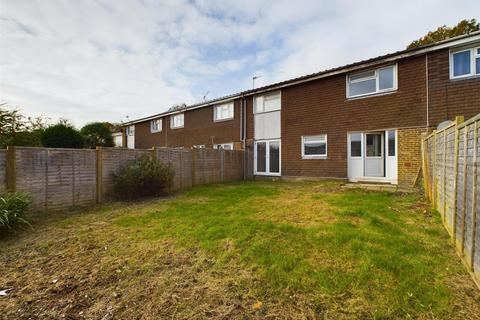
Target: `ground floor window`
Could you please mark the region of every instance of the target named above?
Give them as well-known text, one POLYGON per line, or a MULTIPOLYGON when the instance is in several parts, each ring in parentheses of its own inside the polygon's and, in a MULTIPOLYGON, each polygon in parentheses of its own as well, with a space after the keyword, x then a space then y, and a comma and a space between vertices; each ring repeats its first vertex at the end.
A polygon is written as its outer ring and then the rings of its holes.
POLYGON ((255 174, 264 175, 280 175, 281 171, 281 166, 280 162, 281 156, 281 144, 280 140, 268 140, 264 141, 259 141, 255 142, 254 151, 254 164, 255 174))
POLYGON ((233 150, 233 143, 225 143, 221 144, 215 144, 214 143, 213 148, 216 149, 233 150))
POLYGON ((308 136, 302 136, 302 158, 325 158, 327 155, 327 135, 323 134, 324 135, 308 136))

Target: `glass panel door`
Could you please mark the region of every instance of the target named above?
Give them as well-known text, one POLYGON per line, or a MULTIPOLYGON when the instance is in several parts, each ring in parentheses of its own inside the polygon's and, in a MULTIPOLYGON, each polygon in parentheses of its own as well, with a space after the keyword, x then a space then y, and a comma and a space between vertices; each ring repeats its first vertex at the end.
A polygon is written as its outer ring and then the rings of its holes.
POLYGON ((261 141, 255 142, 254 158, 255 170, 255 174, 266 175, 280 175, 280 165, 281 149, 280 140, 269 140, 267 141, 261 141))

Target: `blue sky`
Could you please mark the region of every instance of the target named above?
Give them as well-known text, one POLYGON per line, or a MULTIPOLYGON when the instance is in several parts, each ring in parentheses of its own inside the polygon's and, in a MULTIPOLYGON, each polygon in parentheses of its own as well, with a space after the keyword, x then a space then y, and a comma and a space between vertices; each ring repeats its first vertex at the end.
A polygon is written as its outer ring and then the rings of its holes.
POLYGON ((116 122, 142 117, 164 111, 174 104, 200 102, 207 91, 209 99, 237 92, 252 87, 252 75, 262 75, 257 81, 258 86, 275 82, 403 49, 411 41, 443 24, 452 25, 464 18, 479 18, 480 4, 478 0, 452 1, 442 0, 410 1, 322 1, 318 0, 274 1, 202 0, 196 1, 104 0, 80 1, 0 0, 0 101, 22 109, 25 114, 46 116, 53 122, 60 117, 71 119, 77 126, 96 120, 116 122))

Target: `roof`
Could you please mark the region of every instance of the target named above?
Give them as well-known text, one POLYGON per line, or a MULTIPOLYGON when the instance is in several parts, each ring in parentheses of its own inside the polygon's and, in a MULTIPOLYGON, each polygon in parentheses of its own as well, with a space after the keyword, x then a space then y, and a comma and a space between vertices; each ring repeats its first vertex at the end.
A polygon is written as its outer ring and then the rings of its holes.
POLYGON ((146 121, 194 109, 210 106, 217 103, 226 102, 242 97, 269 91, 280 89, 284 87, 315 80, 368 67, 382 63, 395 61, 400 59, 414 56, 438 50, 466 44, 480 40, 480 31, 476 31, 463 35, 440 41, 435 43, 424 45, 420 47, 411 49, 407 49, 387 54, 337 67, 298 77, 256 88, 247 90, 187 106, 182 109, 164 112, 130 121, 124 124, 127 125, 146 121))

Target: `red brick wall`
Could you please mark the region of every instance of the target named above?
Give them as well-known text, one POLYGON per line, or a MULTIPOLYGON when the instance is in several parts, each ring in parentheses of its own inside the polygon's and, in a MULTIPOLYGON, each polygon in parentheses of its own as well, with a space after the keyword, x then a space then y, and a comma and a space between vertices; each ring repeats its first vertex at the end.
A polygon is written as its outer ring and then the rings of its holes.
POLYGON ((205 145, 210 148, 214 144, 235 142, 235 148, 240 148, 240 120, 241 102, 239 99, 234 102, 234 119, 232 120, 217 122, 213 122, 213 106, 190 110, 184 113, 184 127, 177 129, 170 129, 170 116, 163 117, 162 132, 154 133, 150 133, 150 121, 141 122, 135 125, 135 148, 150 148, 154 146, 183 147, 191 147, 194 145, 205 145))
POLYGON ((467 119, 474 116, 480 112, 480 77, 468 79, 449 80, 449 48, 444 50, 428 53, 429 87, 430 124, 434 126, 445 120, 454 120, 455 116, 462 115, 467 119))

